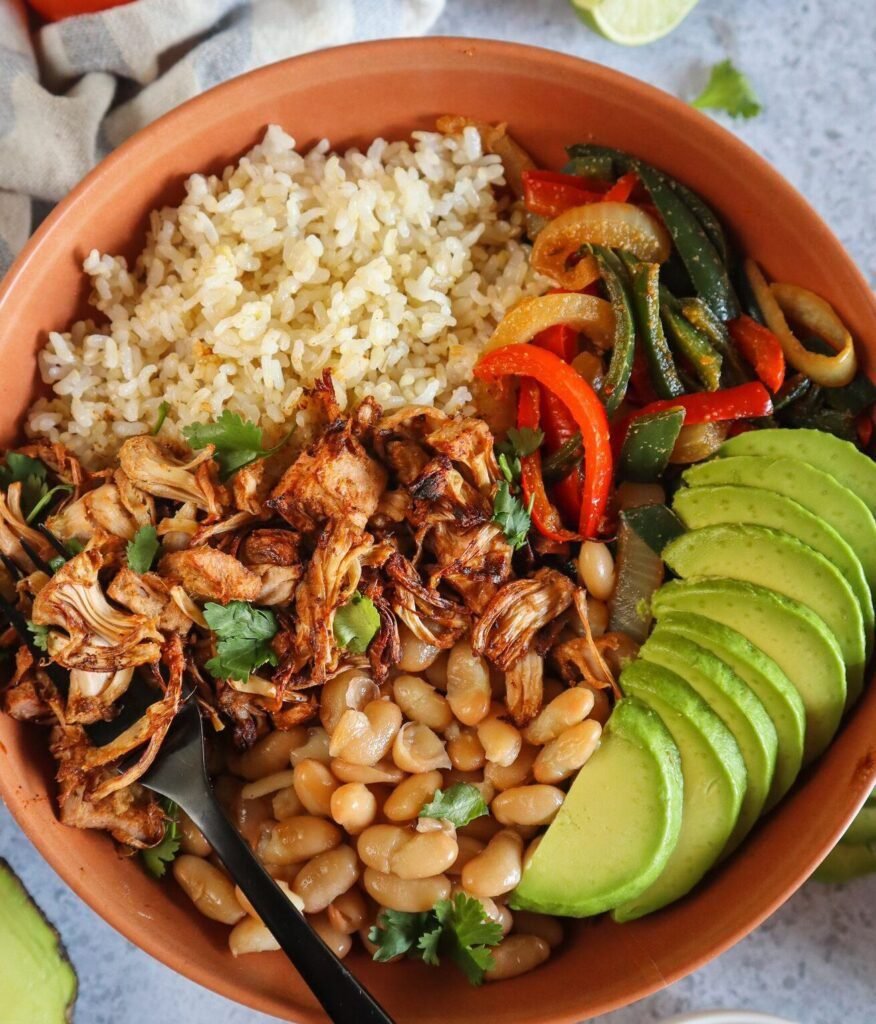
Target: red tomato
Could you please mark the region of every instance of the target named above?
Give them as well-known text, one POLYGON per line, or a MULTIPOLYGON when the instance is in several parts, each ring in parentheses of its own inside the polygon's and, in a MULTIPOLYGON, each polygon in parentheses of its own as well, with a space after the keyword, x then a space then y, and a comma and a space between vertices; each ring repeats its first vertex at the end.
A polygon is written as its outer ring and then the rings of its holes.
POLYGON ((57 21, 68 17, 85 14, 95 13, 131 2, 131 0, 27 0, 30 6, 48 21, 57 21))

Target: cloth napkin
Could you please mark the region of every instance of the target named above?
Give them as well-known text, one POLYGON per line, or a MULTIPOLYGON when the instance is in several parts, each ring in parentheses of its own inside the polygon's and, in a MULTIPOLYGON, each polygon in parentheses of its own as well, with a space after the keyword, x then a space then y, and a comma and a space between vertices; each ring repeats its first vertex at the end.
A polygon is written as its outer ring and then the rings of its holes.
POLYGON ((37 220, 111 150, 143 126, 198 93, 252 68, 311 50, 366 39, 424 34, 443 10, 444 0, 140 0, 102 13, 71 18, 30 31, 35 23, 19 0, 0 0, 0 278, 24 243, 37 220))

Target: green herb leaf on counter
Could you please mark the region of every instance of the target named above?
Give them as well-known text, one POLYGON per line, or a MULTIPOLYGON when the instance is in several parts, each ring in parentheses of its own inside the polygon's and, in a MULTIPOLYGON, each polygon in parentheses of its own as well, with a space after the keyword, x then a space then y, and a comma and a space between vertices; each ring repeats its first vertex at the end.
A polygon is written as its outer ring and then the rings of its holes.
POLYGON ((373 959, 384 962, 404 953, 432 965, 439 966, 442 955, 448 957, 459 967, 474 986, 482 983, 484 974, 494 963, 489 947, 497 945, 502 939, 501 925, 488 919, 480 901, 463 893, 457 893, 453 898, 439 901, 432 910, 424 913, 413 913, 385 910, 380 913, 377 924, 369 931, 369 938, 377 947, 373 959))
POLYGON ((28 620, 27 627, 33 638, 33 641, 36 647, 43 651, 48 651, 49 629, 48 625, 38 625, 28 620))
POLYGON ((479 789, 471 783, 456 783, 444 790, 436 790, 432 800, 423 806, 420 812, 420 817, 424 817, 447 820, 457 828, 462 828, 476 818, 490 813, 479 789))
POLYGON ((493 520, 499 524, 512 548, 516 550, 526 544, 528 535, 531 525, 531 514, 532 500, 528 510, 519 498, 511 494, 509 483, 504 480, 499 482, 498 490, 494 499, 494 509, 493 520))
POLYGON ((42 461, 16 452, 8 452, 5 459, 5 464, 0 467, 0 486, 5 492, 12 483, 21 483, 21 506, 27 516, 47 493, 49 489, 47 479, 48 469, 42 461))
POLYGON ((701 109, 723 110, 735 117, 751 118, 761 113, 762 107, 748 78, 727 59, 713 66, 709 81, 700 95, 692 101, 692 106, 701 109))
POLYGON ((380 616, 371 599, 357 591, 347 603, 336 611, 333 624, 334 636, 339 646, 352 653, 360 654, 365 653, 369 644, 380 628, 380 616))
POLYGON ((291 432, 273 448, 264 449, 262 430, 254 423, 242 419, 241 415, 225 410, 214 423, 195 423, 183 428, 182 433, 193 449, 201 449, 209 445, 215 445, 213 457, 219 465, 221 479, 225 481, 238 470, 259 459, 267 457, 281 448, 291 436, 291 432))
POLYGON ((170 404, 166 401, 162 401, 159 406, 155 424, 150 433, 153 436, 157 435, 160 431, 170 410, 170 404))
POLYGON ((145 868, 149 874, 158 879, 162 878, 165 874, 167 865, 174 860, 180 848, 181 835, 179 823, 179 808, 173 801, 163 800, 162 805, 167 817, 164 835, 160 843, 152 848, 141 850, 141 855, 145 868))
POLYGON ((207 670, 216 678, 246 681, 255 670, 265 663, 276 665, 278 658, 269 644, 278 631, 278 622, 272 611, 256 608, 243 601, 232 601, 225 605, 209 602, 204 606, 204 615, 208 625, 217 637, 217 654, 206 663, 207 670))
POLYGON ((148 572, 160 547, 156 527, 149 525, 139 528, 133 539, 128 542, 126 549, 127 564, 135 573, 142 574, 148 572))

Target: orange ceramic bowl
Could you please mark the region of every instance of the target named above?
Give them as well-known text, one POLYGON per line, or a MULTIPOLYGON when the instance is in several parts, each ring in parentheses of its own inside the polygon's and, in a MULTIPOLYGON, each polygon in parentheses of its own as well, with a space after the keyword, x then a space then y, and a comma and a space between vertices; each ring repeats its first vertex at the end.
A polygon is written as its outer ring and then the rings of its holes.
MULTIPOLYGON (((728 133, 688 106, 631 78, 560 54, 510 44, 438 38, 377 42, 301 56, 236 79, 180 107, 129 141, 90 175, 45 222, 8 275, 0 299, 0 443, 15 441, 21 419, 38 386, 34 356, 48 329, 62 327, 83 311, 87 286, 79 266, 90 248, 135 255, 143 240, 147 213, 157 205, 180 200, 184 176, 196 170, 218 171, 255 143, 268 123, 279 122, 305 147, 326 135, 336 147, 433 127, 436 116, 448 111, 511 124, 515 135, 545 167, 562 167, 565 143, 593 140, 634 151, 703 193, 772 277, 810 287, 830 300, 857 339, 863 359, 872 366, 876 352, 876 301, 837 239, 801 197, 773 169, 728 133)), ((876 687, 870 687, 827 753, 734 856, 688 898, 646 919, 618 927, 606 918, 574 924, 569 940, 542 969, 511 981, 472 990, 457 972, 410 963, 378 967, 360 952, 351 957, 352 967, 399 1022, 474 1024, 556 1024, 580 1021, 632 1002, 703 965, 761 923, 804 881, 838 838, 876 779, 876 687)), ((152 882, 133 861, 119 858, 107 836, 60 827, 53 816, 51 767, 41 731, 0 721, 0 792, 22 827, 54 868, 87 903, 132 942, 197 982, 242 1003, 293 1022, 325 1020, 310 994, 279 953, 233 959, 227 948, 227 929, 201 918, 173 883, 152 882)))

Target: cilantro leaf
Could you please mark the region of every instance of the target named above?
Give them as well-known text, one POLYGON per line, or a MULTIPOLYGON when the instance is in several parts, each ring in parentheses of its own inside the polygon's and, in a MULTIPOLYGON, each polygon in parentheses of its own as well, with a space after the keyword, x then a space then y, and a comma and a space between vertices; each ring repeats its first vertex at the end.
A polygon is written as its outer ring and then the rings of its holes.
POLYGON ((44 511, 51 505, 56 494, 63 493, 72 493, 73 487, 66 484, 59 484, 44 493, 37 501, 26 517, 26 521, 29 525, 36 520, 40 515, 44 511))
POLYGON ((272 454, 285 444, 291 434, 287 435, 279 444, 269 449, 263 449, 263 431, 254 423, 242 419, 241 415, 225 410, 214 423, 195 423, 183 428, 183 434, 193 449, 201 449, 211 444, 215 446, 213 457, 220 465, 220 476, 224 482, 235 472, 246 465, 272 454))
POLYGON ((515 550, 525 545, 531 525, 531 515, 532 499, 529 509, 525 508, 519 498, 512 495, 507 481, 503 480, 499 482, 498 490, 494 499, 494 507, 493 520, 500 525, 508 541, 515 550))
POLYGON ((54 574, 56 572, 68 561, 63 556, 57 555, 49 560, 48 564, 54 574))
POLYGON ((752 118, 762 111, 762 107, 748 78, 727 59, 713 66, 708 83, 699 96, 691 102, 695 108, 723 110, 735 117, 752 118))
POLYGON ((371 599, 357 591, 346 604, 336 611, 333 623, 333 632, 338 645, 352 653, 361 654, 365 652, 371 641, 380 628, 381 620, 378 612, 371 599))
POLYGON ((148 525, 139 528, 132 540, 127 543, 126 552, 127 565, 135 572, 141 574, 149 571, 160 548, 156 527, 148 525))
POLYGON ((493 965, 493 958, 487 947, 496 945, 502 940, 502 929, 500 924, 487 918, 482 904, 477 899, 460 892, 451 899, 441 900, 435 907, 435 913, 442 928, 444 939, 443 946, 450 957, 463 972, 471 984, 478 985, 482 983, 485 971, 493 965))
POLYGON ((48 625, 38 625, 28 620, 27 627, 33 638, 33 641, 36 647, 43 651, 48 651, 49 629, 48 625))
POLYGON ((369 932, 369 940, 378 947, 373 958, 381 963, 404 954, 438 967, 442 956, 449 957, 463 972, 472 984, 477 985, 483 981, 484 972, 492 966, 493 960, 489 947, 497 945, 502 939, 501 925, 488 919, 480 900, 458 892, 453 898, 439 901, 431 911, 416 913, 385 910, 380 913, 376 924, 369 932))
POLYGON ((162 401, 159 406, 155 424, 150 433, 153 436, 157 435, 160 431, 167 416, 170 410, 170 404, 166 401, 162 401))
POLYGON ((376 924, 369 930, 368 939, 378 947, 374 954, 373 959, 379 962, 385 962, 415 949, 422 936, 435 926, 435 918, 432 911, 414 913, 386 909, 379 914, 376 924))
POLYGON ((166 872, 166 866, 174 860, 180 848, 179 808, 175 803, 169 800, 162 801, 167 818, 164 835, 159 844, 151 848, 141 850, 141 856, 147 872, 156 878, 162 878, 166 872))
POLYGON ((277 665, 277 657, 269 644, 278 631, 278 622, 272 611, 255 608, 245 601, 232 601, 225 605, 209 602, 204 607, 204 615, 209 627, 217 637, 217 655, 206 663, 207 670, 216 678, 244 681, 258 668, 265 663, 277 665))
POLYGON ((30 513, 45 495, 49 489, 47 479, 48 469, 42 461, 16 452, 8 452, 5 459, 5 464, 0 467, 0 488, 6 490, 12 484, 18 482, 22 483, 21 494, 21 504, 26 516, 30 513))
POLYGON ((509 485, 513 485, 519 482, 522 471, 520 461, 515 455, 509 455, 505 452, 500 452, 497 461, 500 469, 505 479, 509 485))
POLYGON ((526 428, 512 428, 507 431, 507 437, 516 455, 521 457, 533 454, 540 446, 544 439, 544 432, 539 429, 526 428))
POLYGON ((462 828, 477 817, 487 815, 489 811, 481 793, 476 786, 470 783, 455 783, 445 790, 436 790, 432 800, 423 806, 420 812, 421 817, 444 819, 451 822, 456 828, 462 828))

